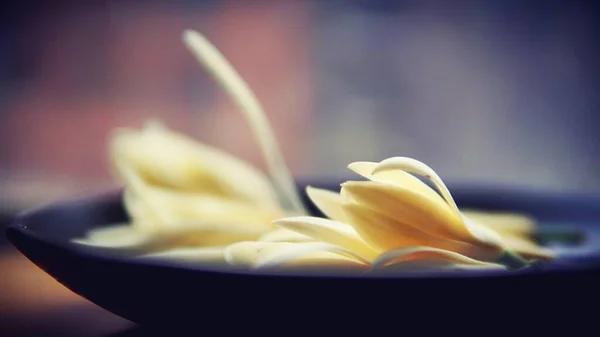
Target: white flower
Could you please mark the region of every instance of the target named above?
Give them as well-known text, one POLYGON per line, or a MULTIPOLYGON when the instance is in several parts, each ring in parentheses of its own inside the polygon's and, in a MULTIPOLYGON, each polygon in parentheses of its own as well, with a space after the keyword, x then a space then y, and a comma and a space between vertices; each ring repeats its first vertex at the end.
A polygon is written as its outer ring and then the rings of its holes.
POLYGON ((124 185, 124 204, 132 223, 89 231, 87 238, 74 240, 82 244, 138 249, 145 257, 173 259, 253 270, 276 269, 366 272, 428 270, 500 269, 527 263, 523 258, 552 259, 552 253, 529 240, 533 225, 528 219, 514 215, 495 215, 473 212, 461 212, 440 177, 424 163, 405 157, 390 158, 379 163, 355 162, 348 167, 369 180, 344 182, 339 193, 307 187, 308 196, 328 218, 308 216, 284 161, 263 109, 247 85, 215 47, 202 35, 193 31, 184 31, 184 43, 228 93, 251 125, 266 160, 271 179, 248 164, 221 151, 173 131, 156 121, 149 122, 142 130, 123 129, 113 135, 110 144, 110 156, 116 175, 124 185), (413 175, 424 176, 435 185, 437 192, 413 175))
POLYGON ((157 121, 148 122, 142 130, 122 129, 113 135, 110 141, 110 159, 117 177, 124 185, 124 204, 132 223, 90 230, 86 238, 73 240, 81 244, 131 249, 169 258, 181 253, 187 258, 192 253, 184 247, 210 248, 208 255, 202 250, 197 251, 198 256, 205 256, 211 261, 216 260, 215 250, 222 252, 218 259, 222 259, 224 248, 227 244, 247 240, 257 240, 274 229, 272 221, 283 216, 305 214, 304 206, 300 200, 295 184, 285 165, 271 128, 260 104, 243 80, 209 41, 196 31, 184 31, 183 38, 185 43, 197 58, 223 87, 238 106, 254 131, 266 159, 272 180, 247 163, 217 149, 201 143, 169 129, 157 121))
MULTIPOLYGON (((512 228, 512 233, 508 234, 511 230, 495 231, 500 225, 489 220, 478 222, 460 212, 446 186, 435 172, 423 163, 410 158, 396 157, 379 163, 359 162, 350 164, 349 168, 370 180, 367 181, 351 181, 343 183, 340 193, 310 187, 306 189, 310 198, 328 218, 303 216, 286 218, 275 221, 276 225, 317 241, 344 248, 344 255, 354 255, 356 264, 370 263, 374 269, 392 266, 403 269, 409 268, 500 268, 499 263, 524 263, 520 256, 539 259, 552 259, 553 253, 514 233, 525 230, 523 224, 512 228), (430 178, 439 190, 439 194, 409 172, 430 178)), ((277 259, 282 266, 303 255, 289 255, 288 259, 281 258, 277 259)), ((479 213, 470 213, 481 220, 483 216, 479 213)), ((289 240, 284 236, 280 236, 279 241, 289 240)), ((257 263, 254 268, 261 268, 263 264, 257 263)), ((272 242, 265 242, 263 246, 268 247, 272 242)), ((311 241, 306 239, 295 242, 311 241)))

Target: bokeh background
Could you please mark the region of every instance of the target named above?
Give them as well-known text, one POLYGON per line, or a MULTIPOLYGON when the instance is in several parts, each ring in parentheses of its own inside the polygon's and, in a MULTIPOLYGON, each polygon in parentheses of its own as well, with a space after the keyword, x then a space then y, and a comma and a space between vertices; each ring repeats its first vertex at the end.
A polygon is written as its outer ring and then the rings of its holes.
POLYGON ((347 175, 346 164, 356 160, 377 160, 396 155, 412 156, 429 164, 448 180, 517 184, 525 187, 567 190, 594 190, 600 186, 598 143, 597 9, 585 1, 456 1, 451 4, 441 1, 196 1, 50 1, 16 2, 2 12, 0 94, 1 171, 3 204, 20 202, 16 207, 109 186, 114 183, 107 170, 106 141, 111 130, 120 126, 140 126, 148 118, 159 118, 172 127, 262 166, 262 158, 245 120, 180 42, 181 31, 188 27, 202 31, 221 49, 254 89, 265 106, 279 138, 291 169, 299 177, 347 175))
MULTIPOLYGON (((393 1, 369 0, 319 1, 279 0, 95 1, 40 0, 4 2, 0 13, 0 205, 6 219, 16 212, 48 202, 111 189, 117 185, 109 173, 106 154, 107 138, 114 127, 126 126, 140 127, 149 118, 159 118, 171 127, 264 167, 258 148, 243 117, 180 42, 181 30, 191 27, 204 33, 230 60, 256 92, 267 111, 293 173, 300 178, 347 176, 346 164, 358 160, 378 160, 397 155, 410 156, 428 163, 447 181, 506 184, 538 189, 594 192, 600 188, 598 69, 599 9, 593 1, 393 1)), ((21 283, 16 278, 8 287, 21 283)))

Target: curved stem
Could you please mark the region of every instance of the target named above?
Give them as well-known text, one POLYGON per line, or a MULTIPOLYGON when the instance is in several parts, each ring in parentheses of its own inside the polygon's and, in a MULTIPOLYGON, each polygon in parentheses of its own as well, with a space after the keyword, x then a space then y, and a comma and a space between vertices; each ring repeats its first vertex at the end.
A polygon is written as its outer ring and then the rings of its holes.
POLYGON ((307 214, 295 183, 285 163, 272 128, 261 105, 249 87, 221 53, 201 34, 192 30, 185 30, 183 34, 183 41, 196 58, 225 90, 240 109, 250 125, 258 141, 275 187, 278 193, 291 208, 302 214, 307 214))

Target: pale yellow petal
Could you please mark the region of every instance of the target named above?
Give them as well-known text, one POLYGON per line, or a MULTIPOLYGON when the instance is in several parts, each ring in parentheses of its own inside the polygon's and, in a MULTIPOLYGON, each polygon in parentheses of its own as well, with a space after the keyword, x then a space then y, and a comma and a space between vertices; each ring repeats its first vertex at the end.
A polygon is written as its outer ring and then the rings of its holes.
POLYGON ((115 133, 110 142, 110 152, 112 161, 120 178, 125 179, 119 166, 135 171, 145 183, 166 188, 190 192, 203 192, 226 197, 237 198, 269 207, 274 207, 277 203, 274 191, 268 180, 261 172, 244 162, 217 149, 204 145, 178 133, 171 131, 165 127, 153 125, 140 131, 132 129, 122 129, 115 133))
POLYGON ((196 245, 221 245, 243 240, 254 240, 274 228, 270 223, 274 219, 280 217, 283 213, 278 213, 236 200, 220 198, 208 195, 176 192, 146 185, 133 173, 129 170, 124 170, 129 176, 125 190, 125 205, 135 227, 140 231, 152 238, 156 244, 168 244, 185 246, 196 245))
POLYGON ((355 203, 355 202, 344 188, 343 185, 340 189, 340 198, 343 204, 344 203, 355 203))
POLYGON ((113 231, 112 228, 92 230, 87 237, 75 239, 73 242, 81 244, 103 247, 126 248, 135 248, 141 251, 155 251, 173 248, 213 246, 221 246, 241 241, 258 239, 265 231, 250 227, 236 226, 230 226, 209 222, 196 221, 198 222, 183 222, 170 224, 170 227, 163 227, 160 231, 149 233, 139 231, 135 227, 130 226, 131 230, 125 230, 125 228, 119 228, 113 231))
POLYGON ((402 186, 406 188, 422 194, 437 202, 446 203, 442 197, 434 190, 416 177, 402 170, 384 170, 374 174, 373 171, 378 167, 378 163, 372 162, 354 162, 348 165, 348 168, 358 174, 372 181, 388 183, 402 186))
POLYGON ((325 251, 321 252, 307 253, 295 260, 283 263, 280 265, 275 264, 257 268, 259 270, 275 270, 290 271, 314 274, 318 273, 325 276, 343 273, 348 273, 356 275, 360 275, 369 270, 369 264, 362 262, 358 259, 332 252, 325 251))
POLYGON ((321 218, 305 216, 300 217, 284 218, 273 222, 275 225, 306 235, 323 242, 339 246, 348 250, 362 257, 363 259, 371 261, 380 253, 377 250, 365 242, 350 225, 332 220, 321 218))
POLYGON ((393 171, 402 170, 407 172, 421 175, 431 180, 439 190, 441 194, 451 208, 455 212, 460 216, 460 213, 456 204, 450 192, 438 174, 431 168, 427 165, 415 159, 406 157, 395 157, 382 160, 373 171, 372 174, 381 173, 387 171, 393 171))
POLYGON ((312 268, 316 267, 337 268, 341 267, 345 268, 349 266, 358 267, 363 270, 366 270, 369 263, 360 257, 347 250, 335 245, 318 242, 293 244, 284 247, 277 254, 269 255, 255 266, 256 269, 275 269, 286 265, 298 268, 312 268))
MULTIPOLYGON (((185 188, 186 184, 202 184, 193 191, 200 192, 204 191, 203 184, 209 183, 209 180, 214 180, 214 184, 223 191, 225 196, 239 198, 251 203, 255 203, 267 207, 278 207, 277 196, 269 179, 260 171, 246 162, 216 148, 195 141, 185 135, 169 131, 169 133, 157 140, 163 142, 167 137, 171 139, 174 146, 179 144, 178 148, 188 147, 190 149, 185 153, 190 161, 186 162, 181 176, 191 173, 192 178, 181 182, 177 189, 185 188), (202 166, 204 173, 204 178, 202 182, 197 179, 193 179, 193 175, 202 166)), ((167 168, 172 167, 171 163, 167 162, 167 168)))
POLYGON ((237 267, 252 269, 259 264, 261 260, 282 250, 283 248, 293 243, 281 243, 248 241, 231 244, 224 250, 224 256, 227 263, 232 266, 237 267))
POLYGON ((257 241, 272 242, 292 242, 290 243, 299 242, 313 242, 316 240, 309 236, 284 228, 277 228, 266 233, 261 236, 257 241))
POLYGON ((128 197, 125 204, 130 215, 136 223, 145 223, 142 229, 154 232, 167 230, 172 227, 184 222, 210 222, 223 225, 253 228, 260 231, 267 231, 272 228, 271 221, 284 215, 281 211, 263 208, 237 200, 221 198, 207 194, 200 194, 184 193, 145 185, 133 171, 127 169, 123 169, 127 184, 125 190, 128 197))
POLYGON ((344 198, 338 193, 324 189, 307 186, 306 188, 306 192, 310 199, 321 211, 324 215, 333 220, 341 222, 345 222, 345 215, 341 205, 344 200, 344 198))
POLYGON ((115 241, 122 240, 127 241, 133 238, 138 237, 140 233, 135 228, 128 224, 121 224, 119 225, 114 225, 103 227, 94 228, 90 229, 87 233, 87 237, 91 240, 96 241, 115 241))
POLYGON ((123 180, 125 187, 123 200, 126 211, 131 218, 134 224, 138 229, 147 233, 153 233, 160 230, 159 225, 171 220, 169 215, 165 210, 162 200, 156 198, 155 188, 152 188, 145 183, 138 171, 133 170, 131 167, 119 161, 115 161, 115 165, 123 180))
POLYGON ((125 188, 123 194, 123 205, 132 223, 132 226, 141 232, 152 233, 159 231, 159 226, 162 221, 158 213, 152 208, 150 204, 146 202, 141 198, 137 198, 130 188, 125 188))
MULTIPOLYGON (((218 194, 226 193, 219 185, 216 179, 211 178, 207 171, 211 163, 204 160, 204 151, 198 157, 191 149, 190 144, 182 144, 164 131, 153 130, 119 129, 110 140, 110 147, 111 161, 126 166, 140 175, 145 182, 153 185, 185 191, 203 190, 218 194)), ((116 172, 121 173, 118 167, 116 172)))
POLYGON ((352 254, 337 246, 324 243, 284 243, 262 242, 241 242, 228 246, 225 252, 225 259, 231 266, 245 269, 258 270, 274 270, 278 272, 282 272, 292 270, 303 272, 312 272, 319 269, 324 270, 328 273, 333 273, 347 270, 360 272, 364 271, 368 268, 368 264, 356 257, 352 257, 352 254))
POLYGON ((334 253, 337 258, 333 260, 344 265, 349 261, 353 264, 366 264, 357 257, 353 258, 353 254, 338 246, 320 242, 297 243, 277 242, 265 242, 250 241, 236 243, 229 246, 225 249, 224 255, 227 263, 234 267, 238 267, 247 269, 268 268, 285 265, 289 265, 300 260, 316 266, 324 260, 331 264, 332 259, 332 255, 327 253, 334 253))
POLYGON ((462 255, 455 252, 429 247, 407 247, 389 251, 379 256, 372 266, 373 269, 383 268, 390 265, 399 264, 411 261, 424 260, 445 261, 453 264, 462 265, 482 266, 487 267, 496 267, 497 264, 479 261, 462 255))
POLYGON ((258 228, 254 228, 250 226, 246 227, 235 224, 234 225, 222 224, 208 221, 208 222, 197 221, 195 222, 186 222, 174 223, 152 237, 156 241, 161 242, 165 245, 173 247, 176 246, 182 247, 205 246, 219 246, 247 240, 256 240, 267 231, 258 228))
POLYGON ((143 259, 163 260, 168 261, 185 262, 197 264, 204 266, 225 266, 226 264, 224 256, 225 247, 218 247, 182 248, 176 248, 154 253, 146 254, 139 257, 143 259))
POLYGON ((152 195, 159 207, 164 213, 166 217, 165 222, 161 227, 171 227, 171 224, 176 224, 182 222, 199 221, 237 227, 250 228, 262 231, 267 231, 273 228, 270 222, 274 219, 281 217, 283 213, 276 213, 240 202, 203 195, 194 195, 155 190, 152 195))
POLYGON ((480 245, 498 246, 497 242, 483 242, 469 231, 462 220, 448 208, 442 207, 420 194, 399 186, 369 181, 363 182, 352 181, 343 183, 343 187, 351 197, 356 202, 380 213, 384 214, 405 224, 431 234, 454 240, 480 245))
POLYGON ((474 237, 482 243, 487 244, 491 246, 505 248, 504 243, 501 236, 497 232, 492 229, 481 224, 463 215, 462 217, 464 225, 471 234, 474 237))
POLYGON ((111 226, 95 228, 88 231, 85 237, 73 239, 72 242, 86 245, 102 247, 122 248, 135 247, 140 247, 146 244, 149 240, 148 236, 138 230, 134 227, 129 225, 120 225, 116 226, 111 226))
POLYGON ((476 259, 491 261, 499 257, 502 252, 498 249, 478 246, 463 242, 451 240, 438 236, 430 234, 396 220, 358 204, 345 204, 343 206, 349 220, 348 221, 363 239, 372 246, 384 251, 392 250, 404 247, 421 246, 425 246, 453 251, 476 259))
POLYGON ((506 233, 526 237, 534 233, 536 229, 536 221, 531 217, 523 214, 508 212, 494 212, 474 210, 462 210, 463 215, 464 215, 483 225, 492 229, 501 234, 506 233))

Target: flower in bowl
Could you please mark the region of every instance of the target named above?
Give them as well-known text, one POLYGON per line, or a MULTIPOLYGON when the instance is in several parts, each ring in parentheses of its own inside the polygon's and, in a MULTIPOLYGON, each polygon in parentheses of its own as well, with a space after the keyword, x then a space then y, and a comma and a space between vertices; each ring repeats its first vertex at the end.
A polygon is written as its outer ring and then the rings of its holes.
POLYGON ((189 260, 251 270, 278 269, 349 269, 354 272, 422 270, 504 269, 526 266, 530 260, 552 260, 553 254, 528 238, 534 225, 518 215, 501 215, 460 211, 442 180, 430 167, 414 159, 403 157, 390 158, 378 163, 356 162, 349 165, 350 169, 368 180, 343 182, 340 193, 309 187, 307 193, 312 202, 325 214, 326 218, 311 216, 301 202, 300 194, 285 164, 278 145, 262 107, 250 89, 221 53, 200 33, 188 30, 183 33, 183 40, 193 54, 236 103, 252 128, 265 158, 270 177, 237 158, 171 130, 157 121, 148 122, 141 130, 121 129, 112 136, 109 151, 115 174, 124 185, 123 202, 132 223, 91 230, 86 237, 73 240, 81 244, 120 248, 138 248, 147 257, 189 260), (498 224, 499 219, 512 219, 513 227, 498 224), (435 189, 416 177, 423 177, 433 184, 435 189))
MULTIPOLYGON (((306 216, 292 217, 276 220, 278 226, 304 235, 304 239, 280 237, 272 241, 321 242, 344 248, 333 253, 353 257, 357 265, 371 265, 371 270, 394 267, 405 270, 409 265, 416 269, 428 268, 445 269, 521 267, 527 265, 530 259, 549 261, 555 257, 551 251, 537 245, 525 236, 526 229, 532 230, 532 223, 520 215, 473 213, 481 221, 476 221, 459 210, 446 186, 433 170, 419 161, 404 156, 385 160, 380 163, 356 162, 349 165, 350 169, 369 180, 365 181, 349 181, 342 184, 340 193, 312 187, 307 187, 307 194, 313 202, 328 218, 306 216), (513 220, 513 226, 503 231, 496 230, 498 220, 513 220), (422 175, 433 182, 441 192, 439 193, 409 172, 422 175)), ((254 268, 265 268, 285 264, 307 252, 297 249, 295 254, 279 253, 255 263, 254 268)), ((235 253, 235 249, 249 243, 239 243, 228 248, 235 261, 236 254, 247 255, 240 247, 240 253, 235 253)), ((281 251, 292 249, 280 246, 281 251)), ((261 244, 253 244, 259 250, 261 244)), ((264 248, 272 243, 263 243, 264 248)))

